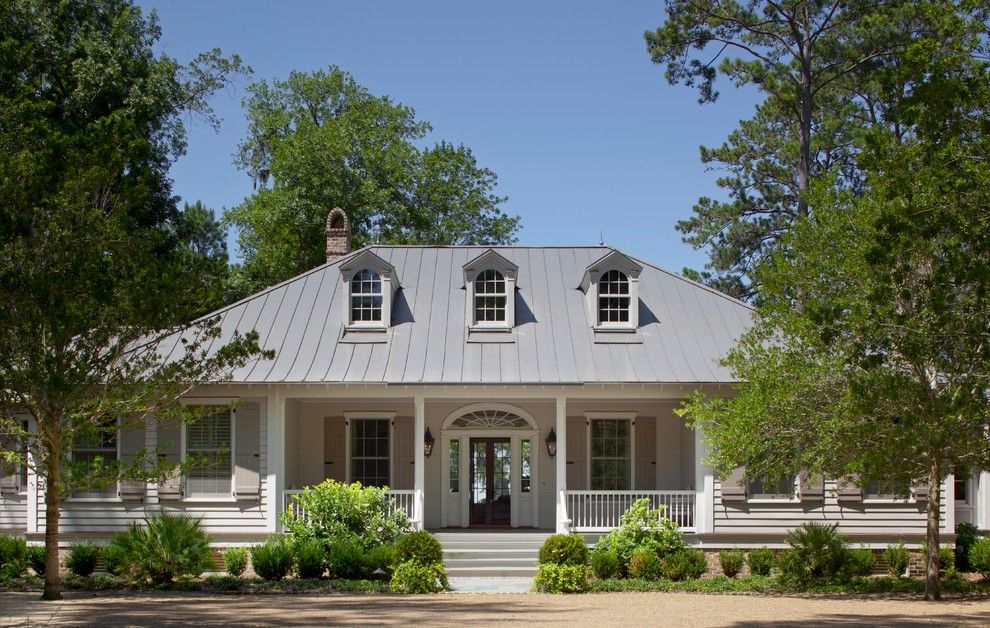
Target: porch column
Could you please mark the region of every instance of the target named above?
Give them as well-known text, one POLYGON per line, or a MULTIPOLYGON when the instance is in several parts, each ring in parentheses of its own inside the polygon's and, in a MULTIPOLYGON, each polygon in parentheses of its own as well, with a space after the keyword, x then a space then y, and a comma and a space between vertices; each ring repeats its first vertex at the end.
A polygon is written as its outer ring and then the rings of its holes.
POLYGON ((425 398, 417 395, 414 399, 414 436, 413 440, 414 456, 414 482, 413 523, 415 528, 421 530, 425 528, 424 517, 425 465, 424 443, 425 435, 425 398))
POLYGON ((557 396, 556 401, 556 410, 555 429, 557 441, 557 450, 555 460, 557 497, 556 520, 556 533, 569 533, 570 521, 567 510, 566 492, 567 460, 566 401, 565 396, 557 396))
POLYGON ((284 394, 276 388, 274 392, 269 394, 266 401, 267 453, 267 507, 268 529, 274 532, 281 529, 280 516, 283 509, 283 493, 285 486, 285 403, 284 394))
POLYGON ((696 493, 694 518, 695 522, 695 530, 697 534, 713 533, 714 491, 714 475, 712 469, 705 465, 703 461, 707 453, 707 448, 702 430, 699 426, 694 431, 695 480, 694 484, 696 493))

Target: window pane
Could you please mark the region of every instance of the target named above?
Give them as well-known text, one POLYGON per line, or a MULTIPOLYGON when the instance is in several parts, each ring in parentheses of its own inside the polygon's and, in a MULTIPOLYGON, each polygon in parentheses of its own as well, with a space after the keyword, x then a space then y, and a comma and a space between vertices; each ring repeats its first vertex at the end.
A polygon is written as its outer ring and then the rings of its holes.
POLYGON ((460 465, 459 442, 458 438, 449 440, 449 489, 451 493, 455 493, 459 492, 459 471, 460 465))
POLYGON ((521 491, 526 493, 531 491, 531 472, 532 450, 532 445, 530 439, 523 439, 521 442, 521 491))
POLYGON ((351 482, 360 482, 363 486, 388 486, 390 479, 389 435, 390 419, 351 419, 351 426, 352 441, 351 446, 351 482))
POLYGON ((591 421, 591 490, 631 490, 631 421, 623 419, 596 419, 591 421))
MULTIPOLYGON (((72 462, 88 469, 94 479, 105 479, 110 467, 115 464, 118 458, 117 444, 118 424, 116 418, 108 418, 97 427, 77 436, 72 447, 72 462)), ((96 482, 91 486, 85 486, 72 495, 76 497, 114 497, 117 493, 117 485, 115 481, 109 485, 101 487, 96 482)))
POLYGON ((477 274, 474 284, 474 314, 476 323, 489 322, 502 322, 506 321, 507 285, 503 275, 495 270, 489 269, 477 274))
POLYGON ((225 496, 230 494, 232 489, 231 434, 231 409, 220 406, 206 408, 206 414, 186 425, 186 457, 196 463, 188 472, 186 478, 186 492, 191 495, 225 496))

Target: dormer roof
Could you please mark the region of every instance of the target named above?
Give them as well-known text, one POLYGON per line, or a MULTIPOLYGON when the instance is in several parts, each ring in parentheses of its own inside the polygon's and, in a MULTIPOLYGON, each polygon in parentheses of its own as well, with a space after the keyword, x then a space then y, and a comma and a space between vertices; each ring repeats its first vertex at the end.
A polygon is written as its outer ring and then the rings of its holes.
POLYGON ((345 277, 354 272, 367 268, 373 269, 380 274, 388 276, 393 285, 393 289, 398 287, 399 281, 395 266, 375 253, 370 248, 365 248, 352 255, 345 258, 339 263, 340 273, 345 277))
POLYGON ((487 269, 494 269, 499 271, 506 275, 510 275, 514 278, 519 269, 518 265, 497 252, 490 248, 468 261, 463 267, 465 278, 465 283, 471 281, 476 274, 481 271, 487 269))
POLYGON ((609 252, 587 266, 581 280, 580 289, 587 293, 591 283, 598 280, 601 274, 609 270, 619 270, 631 278, 637 279, 643 270, 643 266, 630 257, 612 248, 609 252))

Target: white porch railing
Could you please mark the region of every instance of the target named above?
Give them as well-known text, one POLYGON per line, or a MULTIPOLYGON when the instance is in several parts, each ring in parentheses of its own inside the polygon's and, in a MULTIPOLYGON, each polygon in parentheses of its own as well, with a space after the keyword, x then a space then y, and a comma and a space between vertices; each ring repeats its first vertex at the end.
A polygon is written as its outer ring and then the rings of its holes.
POLYGON ((675 522, 682 531, 693 531, 695 527, 695 492, 691 490, 673 491, 575 491, 567 490, 566 495, 566 508, 572 532, 607 532, 619 526, 621 515, 628 510, 635 501, 645 498, 649 499, 652 508, 663 508, 663 515, 675 522))
MULTIPOLYGON (((387 494, 391 499, 391 507, 390 512, 394 512, 398 509, 404 511, 411 521, 415 524, 414 517, 415 490, 400 490, 388 489, 387 494)), ((298 502, 293 497, 304 492, 303 490, 285 490, 283 493, 283 511, 292 511, 296 516, 305 518, 306 514, 298 502)))

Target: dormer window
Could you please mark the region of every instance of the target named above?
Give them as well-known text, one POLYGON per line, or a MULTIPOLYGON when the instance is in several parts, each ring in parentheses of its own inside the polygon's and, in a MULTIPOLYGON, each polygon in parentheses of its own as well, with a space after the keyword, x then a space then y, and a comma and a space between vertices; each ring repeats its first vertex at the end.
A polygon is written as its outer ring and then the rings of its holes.
POLYGON ((518 268, 514 263, 489 248, 480 255, 464 265, 465 297, 465 313, 467 328, 474 333, 469 341, 511 341, 511 337, 502 332, 510 332, 515 325, 515 302, 516 280, 518 268), (490 334, 484 332, 496 332, 490 334))
POLYGON ((347 331, 362 332, 386 331, 391 323, 393 298, 399 286, 394 267, 388 262, 369 250, 364 250, 345 260, 340 265, 340 272, 346 296, 343 300, 344 308, 344 323, 347 331))
POLYGON ((382 282, 381 275, 372 269, 362 269, 356 273, 351 280, 351 321, 354 325, 367 323, 380 324, 382 320, 383 301, 382 282))
POLYGON ((628 325, 630 318, 630 289, 628 276, 617 270, 610 270, 601 275, 598 282, 598 324, 605 326, 615 324, 628 325))
POLYGON ((475 291, 474 302, 474 321, 476 325, 484 325, 489 324, 504 325, 506 321, 506 311, 508 295, 506 289, 507 283, 503 274, 493 269, 487 269, 478 274, 474 282, 475 291))

